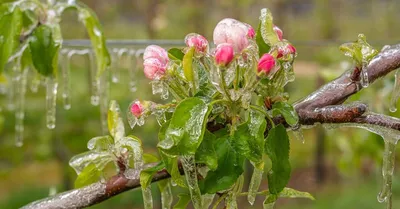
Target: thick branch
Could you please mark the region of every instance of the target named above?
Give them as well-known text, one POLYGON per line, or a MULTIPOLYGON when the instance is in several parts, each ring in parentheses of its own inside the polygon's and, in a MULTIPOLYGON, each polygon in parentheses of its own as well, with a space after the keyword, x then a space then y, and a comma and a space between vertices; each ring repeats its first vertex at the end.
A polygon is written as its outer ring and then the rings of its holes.
MULTIPOLYGON (((364 128, 379 134, 385 134, 389 133, 389 137, 397 137, 397 133, 390 135, 391 130, 395 130, 400 131, 400 119, 378 114, 365 113, 367 109, 366 105, 356 103, 348 105, 341 105, 348 97, 360 91, 362 87, 358 81, 351 80, 351 76, 352 72, 347 72, 335 80, 327 84, 311 94, 303 100, 296 103, 295 108, 299 116, 300 125, 313 125, 318 123, 341 124, 346 124, 350 126, 357 126, 357 124, 364 124, 364 128)), ((81 208, 96 204, 120 193, 140 186, 139 175, 139 171, 135 170, 128 170, 128 178, 121 174, 115 176, 111 178, 105 183, 98 182, 82 188, 69 191, 34 202, 24 207, 25 209, 66 208, 81 208)), ((400 67, 400 44, 385 49, 371 61, 367 68, 370 83, 383 76, 400 67)), ((166 170, 161 170, 154 175, 152 182, 162 180, 170 177, 166 170)), ((286 121, 281 117, 276 117, 273 119, 276 124, 285 124, 287 127, 286 121)), ((154 166, 153 163, 147 166, 154 166)), ((183 173, 181 166, 180 168, 181 173, 183 173)))

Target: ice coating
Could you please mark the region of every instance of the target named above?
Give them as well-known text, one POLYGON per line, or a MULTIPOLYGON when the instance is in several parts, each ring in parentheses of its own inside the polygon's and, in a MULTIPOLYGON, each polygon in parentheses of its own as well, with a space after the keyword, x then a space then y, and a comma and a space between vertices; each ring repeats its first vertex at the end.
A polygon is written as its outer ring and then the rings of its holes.
POLYGON ((223 43, 218 45, 215 51, 215 60, 216 64, 222 66, 226 66, 233 60, 234 56, 234 49, 232 44, 227 43, 223 43))
POLYGON ((207 53, 208 51, 208 42, 206 38, 201 35, 195 33, 191 33, 187 35, 186 34, 185 40, 185 44, 189 47, 195 47, 196 52, 199 53, 207 53))
POLYGON ((397 102, 400 97, 400 69, 397 69, 395 73, 395 80, 394 87, 393 87, 391 99, 390 104, 390 109, 388 109, 392 112, 396 112, 397 110, 397 102))
MULTIPOLYGON (((263 170, 260 169, 256 167, 255 166, 253 172, 249 186, 247 200, 248 198, 248 202, 252 205, 254 204, 256 197, 256 193, 257 193, 261 183, 263 174, 263 170)), ((252 164, 254 165, 253 162, 252 164)))
POLYGON ((52 129, 54 129, 56 125, 56 106, 57 90, 58 84, 56 79, 52 77, 48 77, 46 80, 46 122, 47 128, 52 129))
POLYGON ((95 53, 92 50, 89 55, 90 67, 90 75, 91 89, 91 99, 90 101, 92 105, 97 106, 99 105, 100 101, 100 78, 97 76, 98 72, 97 66, 95 53))
POLYGON ((76 172, 79 175, 85 167, 91 163, 95 164, 98 169, 101 170, 103 169, 105 165, 113 160, 113 156, 108 152, 89 151, 76 155, 70 159, 69 164, 76 172))
POLYGON ((139 68, 138 66, 139 64, 138 59, 135 55, 135 50, 131 49, 128 52, 128 59, 129 65, 127 66, 131 67, 129 69, 129 88, 131 92, 136 92, 137 88, 136 83, 136 76, 139 68))
POLYGON ((392 209, 392 180, 395 164, 395 155, 396 143, 394 143, 390 140, 383 139, 385 140, 385 145, 383 157, 382 174, 382 187, 381 191, 378 195, 377 198, 380 203, 386 202, 387 206, 386 209, 392 209))
POLYGON ((274 27, 273 25, 273 29, 276 33, 280 41, 281 40, 282 42, 283 38, 283 32, 279 27, 275 25, 274 27))
POLYGON ((276 65, 275 59, 271 54, 265 53, 260 59, 258 65, 257 70, 259 74, 263 74, 267 75, 274 69, 276 65))
POLYGON ((195 160, 195 156, 193 155, 189 155, 185 156, 182 156, 181 160, 182 164, 184 170, 187 183, 193 205, 195 209, 202 209, 202 199, 200 190, 198 184, 196 168, 195 160))
POLYGON ((20 63, 16 63, 13 67, 14 74, 13 80, 15 95, 15 129, 15 140, 16 146, 20 147, 21 146, 23 145, 24 132, 24 128, 25 106, 25 95, 26 91, 27 75, 28 69, 21 69, 20 63))
POLYGON ((226 18, 222 20, 216 25, 216 26, 213 33, 213 38, 214 44, 218 46, 219 44, 228 43, 232 45, 233 47, 235 52, 238 53, 242 52, 249 44, 248 38, 247 33, 248 35, 248 29, 247 25, 237 20, 230 18, 226 18))
POLYGON ((143 63, 144 69, 144 73, 147 78, 151 80, 159 80, 165 73, 167 65, 163 63, 158 59, 154 58, 147 58, 146 60, 145 58, 143 63))
POLYGON ((173 201, 173 196, 171 187, 171 183, 168 181, 166 184, 165 188, 161 191, 161 208, 164 209, 170 209, 172 205, 173 201))

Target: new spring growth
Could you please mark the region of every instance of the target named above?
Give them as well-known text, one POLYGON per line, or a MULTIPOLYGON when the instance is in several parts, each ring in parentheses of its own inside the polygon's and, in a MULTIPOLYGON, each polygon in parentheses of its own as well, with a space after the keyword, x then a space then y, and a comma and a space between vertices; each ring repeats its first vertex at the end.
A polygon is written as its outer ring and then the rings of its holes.
POLYGON ((131 113, 136 117, 139 118, 142 114, 144 110, 144 108, 140 101, 136 101, 132 103, 130 109, 131 113))
POLYGON ((292 45, 288 43, 289 44, 287 44, 283 47, 279 47, 278 50, 277 58, 279 58, 289 55, 295 55, 296 53, 296 48, 292 45))
POLYGON ((185 38, 185 44, 189 47, 195 47, 195 49, 196 53, 201 54, 207 53, 208 51, 208 42, 206 38, 201 35, 194 33, 189 33, 185 38))
POLYGON ((213 35, 214 44, 218 46, 219 45, 224 43, 228 43, 232 45, 233 48, 236 53, 240 53, 249 45, 249 41, 248 38, 252 36, 254 37, 254 29, 250 28, 248 24, 243 23, 237 20, 229 18, 225 18, 218 23, 214 30, 213 35), (250 31, 253 30, 253 32, 250 31))
POLYGON ((234 56, 234 49, 232 45, 227 43, 223 43, 218 45, 215 51, 215 61, 217 65, 222 66, 226 66, 233 60, 234 56))
POLYGON ((273 69, 275 68, 276 62, 274 57, 270 54, 266 53, 260 59, 258 63, 257 74, 260 76, 268 76, 273 69))
POLYGON ((155 45, 149 45, 145 50, 143 57, 144 61, 143 63, 145 76, 151 80, 158 80, 165 74, 168 63, 168 55, 167 51, 159 46, 155 45))
POLYGON ((280 41, 284 40, 283 39, 283 32, 278 26, 274 26, 273 29, 277 35, 280 41))

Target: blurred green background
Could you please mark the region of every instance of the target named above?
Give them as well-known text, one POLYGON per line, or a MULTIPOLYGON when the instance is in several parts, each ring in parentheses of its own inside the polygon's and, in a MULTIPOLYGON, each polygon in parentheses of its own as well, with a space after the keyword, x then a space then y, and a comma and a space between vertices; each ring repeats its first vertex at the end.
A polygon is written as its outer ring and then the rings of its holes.
MULTIPOLYGON (((266 7, 272 10, 276 24, 283 30, 285 39, 290 40, 298 50, 298 58, 295 63, 296 81, 288 85, 287 89, 291 96, 291 101, 295 101, 310 93, 322 84, 341 74, 352 63, 339 52, 338 47, 343 41, 356 40, 358 33, 364 33, 372 45, 379 49, 386 44, 394 44, 400 41, 400 15, 397 10, 400 6, 400 1, 396 0, 221 0, 149 0, 145 1, 131 0, 84 0, 98 15, 104 27, 105 34, 108 39, 183 39, 187 33, 194 32, 202 34, 211 41, 214 27, 222 18, 231 17, 248 23, 256 28, 260 9, 266 7)), ((14 146, 14 113, 6 109, 7 99, 5 95, 0 96, 4 122, 0 134, 0 208, 9 209, 17 208, 31 201, 48 196, 52 191, 61 192, 72 188, 76 175, 68 165, 70 157, 86 150, 86 143, 90 138, 101 135, 99 108, 91 105, 88 78, 88 61, 83 57, 75 56, 72 61, 71 84, 72 109, 64 111, 60 97, 57 108, 57 127, 53 130, 47 130, 45 122, 45 88, 41 86, 38 93, 33 93, 27 88, 24 145, 21 149, 14 146)), ((325 130, 321 126, 304 131, 305 144, 293 137, 291 145, 292 178, 288 186, 311 193, 318 199, 313 202, 306 200, 279 200, 276 208, 304 208, 317 209, 356 208, 373 209, 385 207, 377 202, 376 197, 380 189, 381 163, 383 147, 383 142, 380 137, 362 130, 349 129, 325 130)), ((162 102, 159 97, 151 95, 151 88, 140 69, 137 78, 138 91, 133 93, 128 90, 128 71, 135 66, 129 66, 126 60, 121 60, 121 82, 111 85, 110 99, 118 100, 122 110, 126 110, 130 102, 137 98, 162 102)), ((389 113, 389 101, 395 77, 391 73, 387 78, 379 80, 371 87, 354 96, 351 100, 359 100, 368 104, 371 110, 400 117, 400 113, 389 113)), ((133 190, 91 208, 142 208, 141 190, 133 190)), ((142 138, 147 153, 156 153, 157 134, 158 126, 155 118, 150 118, 144 125, 128 132, 142 138)), ((87 38, 84 27, 80 25, 74 12, 68 10, 63 17, 62 26, 64 39, 82 39, 87 38)), ((394 205, 400 208, 400 177, 396 169, 393 190, 394 205)), ((240 208, 262 208, 263 197, 259 197, 255 205, 251 207, 245 198, 238 200, 240 208)), ((161 208, 157 189, 154 185, 154 196, 156 208, 161 208)), ((250 180, 252 167, 248 164, 246 175, 250 180)), ((129 46, 137 49, 145 46, 129 46)), ((267 188, 265 181, 261 188, 267 188)))

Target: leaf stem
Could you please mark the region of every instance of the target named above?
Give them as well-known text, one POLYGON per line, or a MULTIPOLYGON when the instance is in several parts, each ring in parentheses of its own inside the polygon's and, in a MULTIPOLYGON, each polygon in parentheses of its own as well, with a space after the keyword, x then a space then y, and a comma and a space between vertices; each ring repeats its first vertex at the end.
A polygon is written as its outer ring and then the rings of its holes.
POLYGON ((217 209, 218 205, 220 204, 223 199, 225 199, 225 198, 227 195, 227 193, 224 193, 224 194, 220 196, 214 204, 213 208, 211 209, 217 209))

